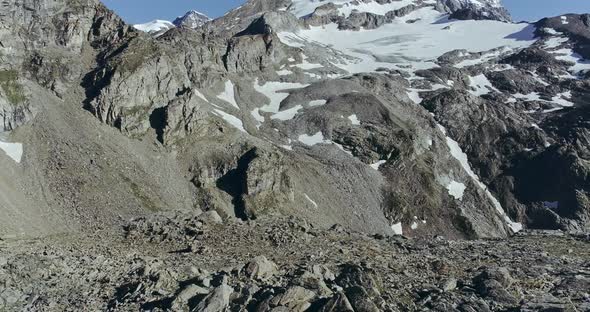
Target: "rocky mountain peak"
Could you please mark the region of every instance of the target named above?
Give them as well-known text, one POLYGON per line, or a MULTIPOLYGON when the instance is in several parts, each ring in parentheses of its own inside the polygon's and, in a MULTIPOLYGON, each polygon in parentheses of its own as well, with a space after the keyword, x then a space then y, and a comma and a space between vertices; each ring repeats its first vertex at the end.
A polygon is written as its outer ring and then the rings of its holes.
POLYGON ((194 29, 199 27, 212 19, 204 14, 194 10, 190 10, 184 15, 179 17, 172 22, 176 27, 184 27, 194 29))
POLYGON ((511 22, 512 20, 510 14, 506 8, 504 8, 500 0, 437 0, 442 6, 451 13, 451 18, 459 19, 486 20, 496 20, 506 22, 511 22))

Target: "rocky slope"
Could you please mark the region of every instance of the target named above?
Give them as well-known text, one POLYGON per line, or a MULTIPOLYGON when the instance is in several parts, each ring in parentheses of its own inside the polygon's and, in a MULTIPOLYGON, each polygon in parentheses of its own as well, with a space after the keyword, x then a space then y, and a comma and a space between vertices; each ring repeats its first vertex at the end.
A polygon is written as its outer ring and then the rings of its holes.
POLYGON ((91 310, 102 311, 426 311, 587 311, 590 307, 590 271, 589 236, 551 232, 523 233, 506 240, 449 241, 441 237, 414 241, 399 237, 369 236, 350 232, 338 227, 328 230, 317 229, 303 221, 295 219, 271 218, 234 224, 219 224, 219 217, 209 213, 204 215, 186 214, 159 215, 133 220, 117 231, 81 236, 56 236, 40 240, 0 242, 0 307, 7 311, 31 310, 36 311, 91 310))
POLYGON ((588 33, 588 16, 570 15, 543 20, 535 24, 514 24, 497 1, 339 1, 327 2, 254 0, 201 27, 172 29, 155 38, 129 27, 97 1, 10 1, 4 6, 11 8, 0 16, 2 68, 0 104, 9 141, 25 146, 21 161, 4 157, 2 185, 14 180, 11 187, 2 187, 2 235, 34 235, 74 230, 108 228, 130 217, 162 210, 215 210, 225 219, 251 220, 272 215, 297 215, 324 229, 339 224, 350 230, 388 235, 397 234, 419 237, 442 235, 451 238, 505 237, 525 227, 576 230, 587 230, 590 225, 588 200, 588 125, 586 121, 588 33))

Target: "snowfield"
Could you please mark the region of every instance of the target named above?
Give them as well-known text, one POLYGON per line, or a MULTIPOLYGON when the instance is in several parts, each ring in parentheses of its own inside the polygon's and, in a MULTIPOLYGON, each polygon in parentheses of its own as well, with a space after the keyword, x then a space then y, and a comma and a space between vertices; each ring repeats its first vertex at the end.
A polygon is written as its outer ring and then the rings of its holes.
POLYGON ((17 163, 20 163, 22 158, 23 152, 23 145, 20 143, 9 143, 1 141, 0 142, 0 149, 4 151, 5 154, 17 163))
MULTIPOLYGON (((468 20, 464 21, 454 20, 448 20, 448 16, 437 11, 430 7, 425 7, 397 19, 392 23, 370 30, 362 29, 358 31, 338 30, 336 23, 320 27, 312 27, 307 30, 303 30, 295 35, 291 33, 279 33, 279 37, 283 43, 294 47, 305 48, 305 40, 331 48, 355 58, 351 61, 343 60, 333 64, 351 73, 373 71, 380 67, 396 69, 403 69, 409 64, 412 70, 425 69, 436 67, 435 59, 445 53, 453 50, 462 49, 472 52, 483 52, 502 47, 512 48, 521 48, 529 46, 534 42, 534 27, 529 24, 514 24, 488 20, 480 21, 468 20)), ((323 2, 309 2, 317 5, 323 2)))

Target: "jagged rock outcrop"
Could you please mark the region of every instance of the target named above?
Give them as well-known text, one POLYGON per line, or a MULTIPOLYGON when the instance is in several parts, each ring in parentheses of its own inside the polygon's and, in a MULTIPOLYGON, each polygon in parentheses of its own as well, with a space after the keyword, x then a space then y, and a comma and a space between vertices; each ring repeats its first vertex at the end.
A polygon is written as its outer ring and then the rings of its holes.
POLYGON ((496 20, 504 22, 511 22, 512 19, 507 9, 502 6, 500 0, 478 0, 474 1, 470 0, 437 0, 437 6, 441 7, 444 11, 451 12, 450 18, 465 20, 496 20))

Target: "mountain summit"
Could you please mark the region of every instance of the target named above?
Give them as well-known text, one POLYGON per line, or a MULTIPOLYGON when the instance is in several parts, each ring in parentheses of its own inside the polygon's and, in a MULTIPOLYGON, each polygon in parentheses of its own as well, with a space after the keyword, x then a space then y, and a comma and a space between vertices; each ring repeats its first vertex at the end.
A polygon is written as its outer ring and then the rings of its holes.
POLYGON ((172 22, 177 27, 184 27, 194 29, 201 26, 212 19, 204 14, 194 10, 191 10, 184 15, 179 17, 172 22))
POLYGON ((156 20, 146 23, 133 25, 135 26, 133 27, 139 30, 150 34, 155 37, 157 37, 163 34, 169 30, 177 27, 181 27, 193 29, 200 27, 207 22, 212 20, 205 15, 197 11, 191 10, 184 15, 177 18, 172 22, 167 21, 163 20, 156 20))

